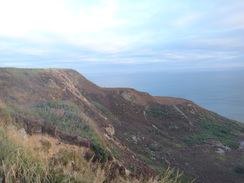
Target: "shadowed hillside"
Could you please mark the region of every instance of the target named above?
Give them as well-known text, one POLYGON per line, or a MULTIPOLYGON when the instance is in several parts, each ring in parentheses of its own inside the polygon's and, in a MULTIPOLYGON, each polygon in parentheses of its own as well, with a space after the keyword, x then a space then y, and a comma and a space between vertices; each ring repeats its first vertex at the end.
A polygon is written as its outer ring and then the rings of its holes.
MULTIPOLYGON (((165 172, 169 167, 184 173, 180 178, 183 183, 195 179, 195 182, 244 182, 244 125, 216 114, 201 107, 188 100, 168 97, 155 97, 145 93, 126 88, 101 88, 89 81, 76 71, 67 69, 30 69, 0 68, 0 98, 8 117, 1 119, 2 126, 7 125, 9 130, 5 134, 6 138, 12 134, 16 133, 27 147, 36 153, 42 153, 41 157, 47 160, 45 167, 51 165, 55 168, 46 176, 49 181, 54 172, 64 175, 63 181, 68 179, 66 175, 70 174, 72 181, 96 182, 119 182, 123 181, 132 182, 153 181, 152 178, 165 172), (99 176, 98 180, 91 179, 99 176), (90 169, 95 171, 85 172, 90 169)), ((176 172, 171 175, 172 178, 177 177, 176 172)))

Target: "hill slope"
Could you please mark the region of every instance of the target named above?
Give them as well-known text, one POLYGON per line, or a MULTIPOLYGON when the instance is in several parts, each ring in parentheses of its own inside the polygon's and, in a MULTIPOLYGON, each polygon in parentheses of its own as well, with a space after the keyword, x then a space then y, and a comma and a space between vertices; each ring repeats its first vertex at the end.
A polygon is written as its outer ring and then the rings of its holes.
MULTIPOLYGON (((29 137, 38 134, 45 134, 66 144, 91 149, 90 154, 94 153, 93 161, 104 163, 112 160, 116 165, 110 167, 107 180, 108 182, 115 178, 116 168, 121 176, 129 172, 130 176, 147 180, 153 175, 161 172, 169 167, 175 167, 184 172, 183 181, 191 180, 195 178, 197 182, 244 182, 244 158, 243 154, 244 146, 244 128, 243 124, 225 118, 203 108, 188 100, 168 97, 155 97, 145 93, 126 88, 101 88, 89 81, 76 71, 67 69, 30 69, 0 68, 0 99, 7 107, 16 124, 23 126, 29 137)), ((51 158, 51 150, 52 144, 47 152, 51 158)))

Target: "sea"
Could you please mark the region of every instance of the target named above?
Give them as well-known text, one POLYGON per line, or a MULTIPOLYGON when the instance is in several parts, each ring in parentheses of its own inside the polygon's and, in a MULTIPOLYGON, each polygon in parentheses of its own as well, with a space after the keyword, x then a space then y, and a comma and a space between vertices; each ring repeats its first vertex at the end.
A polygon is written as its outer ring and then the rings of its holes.
POLYGON ((226 117, 240 122, 244 122, 244 70, 237 70, 235 71, 197 71, 175 72, 153 72, 131 73, 94 73, 86 74, 85 77, 96 84, 101 87, 120 87, 133 88, 140 91, 146 92, 154 96, 167 96, 188 99, 205 108, 226 117))

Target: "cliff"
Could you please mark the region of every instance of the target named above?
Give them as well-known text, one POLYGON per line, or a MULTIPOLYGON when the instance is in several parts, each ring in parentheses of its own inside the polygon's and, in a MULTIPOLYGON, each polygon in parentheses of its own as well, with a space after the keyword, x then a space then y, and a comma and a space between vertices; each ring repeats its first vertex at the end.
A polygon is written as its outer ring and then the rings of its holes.
MULTIPOLYGON (((54 163, 57 156, 61 151, 73 152, 72 148, 89 162, 102 164, 104 181, 110 182, 119 177, 124 180, 140 180, 149 181, 152 177, 165 171, 168 167, 177 169, 184 174, 180 177, 183 182, 195 179, 195 182, 243 182, 244 170, 243 148, 244 136, 244 125, 240 123, 223 117, 205 109, 188 100, 184 99, 165 97, 157 97, 128 88, 102 88, 89 81, 76 71, 68 69, 30 69, 0 68, 0 99, 8 112, 11 124, 25 132, 29 148, 37 152, 41 151, 50 160, 49 164, 54 163), (60 143, 63 148, 57 148, 55 143, 60 143), (31 139, 35 139, 35 143, 29 143, 31 139)), ((82 170, 72 159, 69 166, 76 166, 72 170, 72 176, 78 180, 82 170)), ((16 134, 20 132, 15 129, 16 134)))

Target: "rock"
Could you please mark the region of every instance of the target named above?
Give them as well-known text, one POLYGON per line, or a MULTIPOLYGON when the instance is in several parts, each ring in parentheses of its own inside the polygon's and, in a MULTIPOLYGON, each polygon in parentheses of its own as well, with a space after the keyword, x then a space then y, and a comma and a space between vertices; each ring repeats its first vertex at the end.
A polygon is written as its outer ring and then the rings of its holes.
POLYGON ((218 148, 216 152, 215 150, 215 152, 221 155, 225 154, 225 150, 221 149, 223 148, 218 148))
POLYGON ((105 129, 108 134, 108 135, 113 136, 115 134, 115 130, 113 126, 110 124, 109 125, 109 126, 105 128, 105 129))
POLYGON ((29 139, 28 138, 28 136, 24 128, 21 128, 21 129, 17 131, 20 136, 25 140, 29 139))
POLYGON ((176 125, 173 125, 168 128, 171 130, 178 130, 180 128, 176 125))
POLYGON ((215 152, 222 155, 223 154, 227 151, 231 151, 231 148, 220 143, 221 144, 217 144, 213 146, 218 148, 217 149, 215 152))
POLYGON ((134 142, 137 143, 139 139, 135 136, 133 136, 131 137, 134 142))
POLYGON ((240 144, 239 147, 240 150, 244 150, 244 141, 240 141, 239 144, 240 144))

